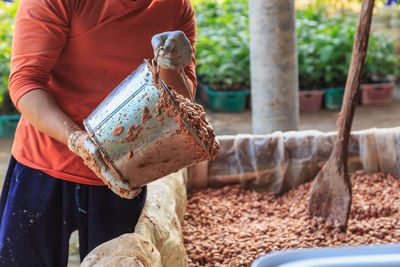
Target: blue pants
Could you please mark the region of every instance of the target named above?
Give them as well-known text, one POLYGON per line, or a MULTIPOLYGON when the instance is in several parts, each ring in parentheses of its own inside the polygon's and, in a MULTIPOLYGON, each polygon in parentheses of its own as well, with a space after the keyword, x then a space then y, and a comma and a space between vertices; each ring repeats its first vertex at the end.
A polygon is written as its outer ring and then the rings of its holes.
POLYGON ((79 230, 79 247, 81 260, 94 248, 104 242, 129 232, 133 232, 146 198, 146 187, 144 187, 141 194, 132 200, 124 199, 118 196, 105 186, 98 186, 84 185, 57 179, 41 171, 30 168, 19 163, 12 156, 4 183, 0 201, 0 266, 34 267, 39 266, 67 266, 70 234, 75 230, 79 230))

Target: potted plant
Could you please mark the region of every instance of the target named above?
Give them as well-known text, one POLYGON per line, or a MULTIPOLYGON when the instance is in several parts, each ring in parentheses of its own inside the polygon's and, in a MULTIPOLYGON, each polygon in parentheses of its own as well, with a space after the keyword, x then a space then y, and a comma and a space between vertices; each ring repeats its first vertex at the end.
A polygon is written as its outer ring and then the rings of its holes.
POLYGON ((305 55, 300 52, 302 48, 299 48, 299 102, 300 112, 316 112, 320 110, 322 106, 324 91, 317 87, 320 74, 315 68, 311 57, 306 58, 302 57, 305 55))
POLYGON ((320 90, 304 90, 300 88, 299 95, 299 102, 300 112, 316 112, 320 110, 321 110, 323 99, 324 91, 320 90))
POLYGON ((319 51, 319 67, 325 69, 325 74, 322 81, 325 94, 324 101, 326 110, 340 110, 341 108, 344 94, 344 89, 348 72, 348 68, 351 60, 351 53, 353 45, 354 36, 356 28, 355 17, 351 15, 347 17, 336 17, 332 18, 325 23, 326 28, 323 31, 325 32, 324 45, 319 51))
POLYGON ((300 112, 316 112, 320 110, 322 106, 324 91, 320 89, 320 84, 323 74, 321 70, 317 68, 317 60, 316 52, 317 48, 314 39, 316 36, 316 27, 321 20, 322 13, 320 12, 313 11, 313 9, 309 9, 305 10, 301 10, 297 11, 297 19, 296 23, 297 33, 298 67, 299 77, 299 102, 300 112))
MULTIPOLYGON (((316 69, 324 69, 324 73, 322 81, 325 92, 324 100, 326 109, 333 110, 340 110, 344 93, 344 87, 351 58, 351 53, 356 29, 355 16, 351 16, 345 17, 331 17, 329 20, 321 21, 319 26, 313 39, 319 49, 316 52, 317 56, 316 69)), ((393 42, 383 35, 375 33, 371 33, 366 63, 364 70, 364 83, 368 83, 361 86, 361 103, 366 104, 389 103, 392 97, 391 93, 394 86, 393 82, 398 75, 398 71, 399 57, 394 54, 394 46, 393 42)))
POLYGON ((315 89, 317 88, 322 89, 324 93, 319 93, 319 97, 324 96, 324 100, 325 108, 331 110, 337 110, 341 108, 344 91, 344 85, 346 81, 348 67, 350 62, 355 25, 353 16, 349 13, 346 17, 340 16, 328 16, 324 9, 309 11, 298 18, 298 41, 299 63, 300 103, 301 106, 303 94, 310 94, 307 91, 302 93, 302 89, 307 88, 315 89), (310 12, 315 12, 312 17, 306 15, 310 12), (305 81, 311 84, 307 86, 303 83, 305 81))
POLYGON ((11 47, 14 19, 18 3, 9 3, 0 1, 0 6, 0 137, 4 138, 13 136, 20 117, 10 99, 8 92, 8 79, 10 71, 11 47))
MULTIPOLYGON (((351 58, 351 54, 356 27, 356 17, 350 14, 345 17, 328 17, 323 14, 318 20, 306 23, 308 37, 304 38, 300 33, 299 38, 299 64, 300 86, 306 78, 302 77, 302 72, 310 78, 320 75, 320 77, 313 80, 312 84, 324 88, 325 93, 324 98, 325 108, 331 110, 340 110, 344 93, 344 87, 351 58), (302 69, 309 68, 308 73, 302 69)), ((391 101, 391 94, 393 87, 393 81, 398 74, 398 68, 399 58, 394 53, 394 44, 383 35, 372 33, 370 37, 370 41, 364 74, 364 82, 369 83, 362 86, 361 102, 364 104, 379 103, 386 103, 391 101)), ((302 33, 301 27, 297 30, 302 33)))
POLYGON ((200 81, 205 84, 204 88, 208 98, 208 103, 211 108, 221 111, 235 112, 244 111, 249 93, 250 81, 248 13, 247 1, 241 0, 235 0, 231 1, 225 0, 223 1, 213 1, 201 2, 195 6, 197 17, 198 32, 196 48, 197 70, 197 75, 200 81))
POLYGON ((363 75, 363 83, 361 86, 361 105, 382 104, 390 103, 392 99, 392 91, 394 87, 394 82, 399 74, 399 56, 394 54, 394 43, 384 36, 379 34, 370 39, 369 48, 363 75))

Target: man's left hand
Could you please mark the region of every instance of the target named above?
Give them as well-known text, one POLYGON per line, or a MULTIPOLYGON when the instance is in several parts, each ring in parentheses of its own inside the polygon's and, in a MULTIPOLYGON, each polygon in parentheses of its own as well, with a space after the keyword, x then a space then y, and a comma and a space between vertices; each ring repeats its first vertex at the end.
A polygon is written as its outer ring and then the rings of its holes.
POLYGON ((155 56, 158 62, 162 67, 170 69, 180 69, 188 65, 192 58, 192 53, 193 51, 190 42, 183 31, 174 31, 172 32, 166 32, 154 35, 151 42, 153 47, 155 56))
POLYGON ((138 195, 141 191, 141 188, 135 187, 130 186, 128 182, 123 182, 121 178, 117 174, 112 172, 104 160, 99 149, 96 144, 92 141, 88 133, 83 131, 76 131, 70 135, 68 139, 68 146, 71 151, 81 157, 86 165, 111 189, 114 193, 124 198, 131 199, 138 195))

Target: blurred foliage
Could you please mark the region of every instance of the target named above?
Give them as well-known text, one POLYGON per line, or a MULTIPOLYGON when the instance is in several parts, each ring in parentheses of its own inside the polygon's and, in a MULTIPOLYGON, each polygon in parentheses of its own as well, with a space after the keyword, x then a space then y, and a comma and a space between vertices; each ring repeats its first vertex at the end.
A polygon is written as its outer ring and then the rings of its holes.
POLYGON ((8 81, 10 70, 11 48, 14 19, 17 9, 18 3, 12 3, 0 1, 0 105, 2 108, 2 112, 6 112, 13 108, 10 106, 4 106, 2 102, 7 102, 7 105, 9 105, 8 88, 8 81))
POLYGON ((299 87, 303 89, 315 89, 343 86, 346 78, 348 68, 350 61, 354 34, 356 26, 353 19, 340 16, 328 18, 321 8, 318 12, 310 9, 303 11, 298 11, 296 25, 297 29, 298 47, 299 83, 299 87))
MULTIPOLYGON (((305 89, 316 89, 334 87, 344 87, 346 81, 357 24, 358 15, 353 13, 345 16, 328 16, 324 8, 298 11, 297 16, 297 27, 299 71, 299 80, 300 88, 305 89)), ((399 75, 398 67, 399 63, 399 57, 394 54, 394 43, 380 33, 371 33, 366 62, 363 75, 363 82, 385 82, 399 75)))
MULTIPOLYGON (((195 7, 198 26, 198 35, 196 47, 197 51, 197 71, 199 80, 210 85, 216 90, 238 90, 250 87, 248 9, 248 1, 244 0, 197 0, 195 7)), ((332 1, 318 0, 313 0, 306 9, 297 10, 297 19, 296 23, 297 31, 299 74, 299 80, 300 88, 307 90, 335 87, 343 87, 346 81, 348 69, 350 62, 354 36, 357 26, 358 13, 349 12, 333 14, 327 10, 327 4, 332 1)), ((399 58, 393 54, 394 44, 382 35, 375 33, 371 35, 365 70, 363 78, 364 82, 373 82, 386 81, 389 77, 398 75, 399 58)), ((333 1, 332 6, 341 2, 358 2, 360 1, 333 1)))
POLYGON ((196 47, 197 69, 199 79, 203 82, 212 85, 213 89, 224 90, 241 90, 250 88, 249 35, 248 8, 247 1, 239 0, 227 0, 223 1, 202 1, 195 6, 198 29, 198 34, 196 47))
POLYGON ((384 35, 380 34, 374 34, 370 39, 368 52, 365 66, 363 76, 363 81, 371 83, 380 82, 390 82, 395 80, 399 75, 399 69, 400 57, 394 54, 394 43, 388 40, 384 35))
MULTIPOLYGON (((198 28, 198 35, 196 47, 197 53, 197 73, 200 81, 211 85, 215 90, 238 90, 249 89, 250 85, 249 38, 248 0, 192 0, 196 13, 198 28)), ((300 88, 307 89, 342 86, 344 85, 350 60, 354 34, 356 29, 357 14, 349 13, 341 16, 329 14, 327 10, 328 5, 340 7, 347 3, 361 2, 357 0, 309 0, 309 8, 297 11, 297 27, 300 88)), ((385 81, 391 76, 398 76, 399 57, 393 54, 394 47, 392 42, 382 35, 373 34, 370 39, 370 44, 363 78, 365 82, 385 81)), ((14 19, 18 4, 0 1, 0 107, 8 96, 8 80, 10 69, 11 45, 14 19)))

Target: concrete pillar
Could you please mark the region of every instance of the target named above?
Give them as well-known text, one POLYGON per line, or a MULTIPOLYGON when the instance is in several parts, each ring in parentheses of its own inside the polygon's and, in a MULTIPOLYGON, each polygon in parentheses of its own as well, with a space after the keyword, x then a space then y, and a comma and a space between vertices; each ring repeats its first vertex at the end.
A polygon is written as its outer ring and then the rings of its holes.
POLYGON ((252 103, 253 134, 265 134, 277 131, 297 130, 299 121, 298 85, 297 47, 296 42, 295 13, 294 0, 249 0, 250 34, 251 83, 252 103))

